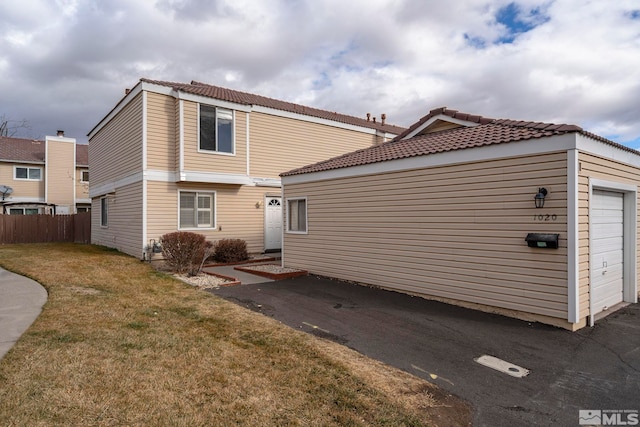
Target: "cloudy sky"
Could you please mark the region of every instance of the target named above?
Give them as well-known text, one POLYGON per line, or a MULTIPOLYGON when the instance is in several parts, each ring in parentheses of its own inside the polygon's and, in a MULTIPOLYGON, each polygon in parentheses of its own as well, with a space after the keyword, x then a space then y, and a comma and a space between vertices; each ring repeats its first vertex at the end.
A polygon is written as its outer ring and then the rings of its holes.
POLYGON ((640 148, 640 0, 597 1, 579 0, 448 0, 31 0, 9 1, 0 1, 0 115, 15 125, 26 119, 31 128, 17 128, 17 137, 42 138, 61 129, 82 143, 91 129, 141 77, 180 82, 199 81, 362 117, 368 112, 376 116, 386 112, 388 122, 407 127, 433 108, 442 106, 489 117, 576 124, 588 130, 634 148, 640 148))

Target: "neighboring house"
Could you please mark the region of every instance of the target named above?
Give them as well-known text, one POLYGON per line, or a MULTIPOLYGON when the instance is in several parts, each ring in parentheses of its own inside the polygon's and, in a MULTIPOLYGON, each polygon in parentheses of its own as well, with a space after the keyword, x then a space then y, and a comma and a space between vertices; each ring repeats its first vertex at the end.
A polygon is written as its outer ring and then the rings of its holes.
POLYGON ((387 141, 406 130, 374 119, 358 118, 196 82, 185 84, 141 79, 88 134, 91 164, 92 242, 114 248, 134 256, 145 258, 151 255, 150 250, 163 234, 180 230, 192 231, 205 235, 207 239, 238 238, 246 240, 250 253, 280 249, 282 234, 281 194, 279 173, 333 156, 387 141))
POLYGON ((1 195, 2 214, 69 214, 90 210, 88 162, 88 145, 76 144, 75 138, 66 138, 61 130, 57 136, 46 136, 44 141, 9 137, 0 137, 0 185, 0 189, 10 189, 1 195))
POLYGON ((637 303, 638 222, 637 205, 640 176, 640 153, 574 126, 490 119, 443 108, 434 110, 392 141, 284 173, 282 179, 287 221, 282 254, 284 266, 304 269, 313 273, 368 284, 456 304, 576 330, 627 303, 637 303))

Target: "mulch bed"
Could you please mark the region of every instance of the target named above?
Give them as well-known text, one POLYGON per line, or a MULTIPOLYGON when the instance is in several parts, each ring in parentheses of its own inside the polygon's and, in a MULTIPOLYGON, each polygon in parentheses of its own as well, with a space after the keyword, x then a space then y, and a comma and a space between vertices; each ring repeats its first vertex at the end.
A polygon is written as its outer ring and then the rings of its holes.
POLYGON ((304 270, 298 270, 280 267, 273 265, 260 265, 254 267, 248 266, 244 267, 240 266, 234 267, 234 269, 274 280, 282 280, 301 276, 308 275, 308 272, 304 270))

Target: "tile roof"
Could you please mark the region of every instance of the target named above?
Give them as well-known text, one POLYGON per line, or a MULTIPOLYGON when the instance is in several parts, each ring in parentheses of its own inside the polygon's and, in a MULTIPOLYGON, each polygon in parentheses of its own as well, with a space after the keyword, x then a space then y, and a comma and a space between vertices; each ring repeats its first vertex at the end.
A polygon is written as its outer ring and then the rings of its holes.
POLYGON ((280 176, 287 176, 331 170, 399 159, 426 155, 463 149, 518 141, 529 140, 576 132, 628 151, 640 154, 635 150, 591 133, 582 130, 579 126, 563 124, 557 124, 500 119, 493 119, 462 113, 452 110, 441 108, 432 111, 413 125, 405 132, 392 140, 382 144, 342 155, 331 159, 285 172, 280 176), (402 139, 402 135, 408 135, 431 118, 441 114, 479 124, 475 126, 466 126, 424 134, 420 134, 407 139, 402 139))
POLYGON ((487 118, 477 115, 473 115, 459 112, 456 110, 447 109, 446 107, 441 107, 430 111, 430 112, 408 128, 406 131, 394 138, 396 141, 404 138, 422 125, 430 119, 439 115, 445 115, 457 119, 474 123, 483 124, 487 124, 495 119, 487 118))
MULTIPOLYGON (((41 140, 36 140, 20 138, 4 137, 0 137, 0 161, 37 163, 41 164, 45 163, 45 142, 41 140)), ((88 166, 88 144, 76 144, 76 166, 88 166)))
POLYGON ((397 135, 405 131, 405 128, 378 121, 374 122, 366 119, 328 111, 279 100, 258 95, 238 91, 194 81, 190 83, 183 83, 159 81, 142 78, 140 81, 155 84, 170 87, 176 90, 244 105, 256 105, 333 121, 382 131, 397 135))

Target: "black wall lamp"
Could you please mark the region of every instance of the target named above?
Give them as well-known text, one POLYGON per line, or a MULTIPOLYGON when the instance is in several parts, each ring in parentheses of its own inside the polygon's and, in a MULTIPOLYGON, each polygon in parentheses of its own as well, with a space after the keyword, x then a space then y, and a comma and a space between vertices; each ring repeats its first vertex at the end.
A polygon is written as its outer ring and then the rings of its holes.
POLYGON ((543 208, 544 206, 545 198, 548 193, 547 189, 542 187, 538 189, 538 193, 536 194, 534 198, 535 202, 535 207, 538 208, 543 208))

